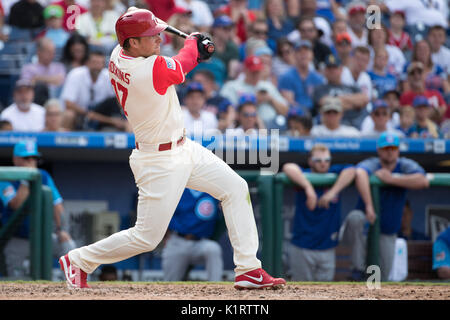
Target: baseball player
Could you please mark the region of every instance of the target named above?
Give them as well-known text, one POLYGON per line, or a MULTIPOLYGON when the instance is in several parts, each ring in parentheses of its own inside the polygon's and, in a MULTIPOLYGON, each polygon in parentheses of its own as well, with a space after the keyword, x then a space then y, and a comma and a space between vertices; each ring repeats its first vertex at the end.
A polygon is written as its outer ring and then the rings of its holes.
POLYGON ((208 38, 198 33, 190 34, 179 53, 172 58, 160 56, 161 33, 168 25, 155 17, 151 11, 132 7, 116 21, 116 32, 119 44, 112 52, 109 65, 111 83, 135 135, 136 147, 131 153, 129 162, 138 188, 137 220, 134 227, 123 230, 93 244, 72 250, 60 258, 60 265, 64 272, 69 288, 88 288, 87 275, 91 273, 101 264, 111 264, 154 249, 162 239, 185 187, 208 193, 221 202, 230 240, 234 250, 235 275, 235 289, 279 288, 285 285, 285 279, 271 277, 261 267, 261 263, 256 256, 258 248, 258 235, 247 183, 223 161, 205 148, 186 137, 184 132, 182 113, 174 85, 183 83, 186 75, 201 61, 207 60, 211 55, 204 48, 202 42, 208 38))

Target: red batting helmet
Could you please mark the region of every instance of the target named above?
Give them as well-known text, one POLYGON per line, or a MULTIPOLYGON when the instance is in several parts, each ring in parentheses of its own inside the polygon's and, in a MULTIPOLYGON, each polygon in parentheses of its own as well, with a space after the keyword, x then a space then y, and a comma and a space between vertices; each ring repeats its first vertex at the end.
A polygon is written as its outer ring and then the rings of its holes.
POLYGON ((157 34, 161 32, 166 29, 168 25, 163 21, 157 18, 151 11, 144 9, 130 8, 127 12, 120 16, 116 23, 115 28, 117 37, 120 45, 123 46, 124 42, 127 38, 133 37, 152 36, 157 34))

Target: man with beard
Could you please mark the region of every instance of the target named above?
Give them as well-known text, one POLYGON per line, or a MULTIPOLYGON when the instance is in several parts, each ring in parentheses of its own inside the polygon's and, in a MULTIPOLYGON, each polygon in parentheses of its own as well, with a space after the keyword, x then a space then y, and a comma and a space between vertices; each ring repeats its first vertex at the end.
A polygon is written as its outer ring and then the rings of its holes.
POLYGON ((381 281, 387 281, 393 264, 397 234, 400 230, 403 211, 405 204, 408 189, 415 190, 426 188, 430 185, 425 172, 419 164, 412 160, 400 156, 399 146, 400 142, 399 136, 391 132, 385 132, 377 139, 377 152, 378 156, 367 159, 357 164, 356 169, 355 185, 360 195, 356 209, 350 212, 343 224, 341 235, 342 240, 345 245, 350 245, 352 249, 351 259, 353 268, 352 273, 353 280, 362 280, 365 268, 368 224, 373 224, 378 217, 380 221, 380 236, 379 240, 381 281), (380 187, 380 217, 376 215, 370 189, 369 177, 373 174, 388 186, 380 187))

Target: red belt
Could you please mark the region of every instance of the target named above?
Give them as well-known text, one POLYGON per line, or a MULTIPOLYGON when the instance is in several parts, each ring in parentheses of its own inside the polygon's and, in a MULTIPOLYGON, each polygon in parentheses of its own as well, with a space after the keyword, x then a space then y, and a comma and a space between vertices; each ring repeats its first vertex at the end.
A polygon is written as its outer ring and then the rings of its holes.
MULTIPOLYGON (((172 142, 167 142, 169 143, 165 143, 159 144, 158 149, 158 151, 162 151, 171 150, 174 146, 172 142)), ((181 136, 176 142, 176 146, 178 146, 184 144, 185 140, 185 136, 181 136)), ((137 141, 135 144, 137 149, 139 150, 139 144, 137 141)))

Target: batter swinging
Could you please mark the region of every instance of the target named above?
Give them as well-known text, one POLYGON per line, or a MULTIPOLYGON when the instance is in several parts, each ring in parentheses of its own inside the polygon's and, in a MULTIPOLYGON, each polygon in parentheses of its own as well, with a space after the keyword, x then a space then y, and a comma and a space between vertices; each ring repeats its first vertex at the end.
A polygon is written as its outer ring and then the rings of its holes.
POLYGON ((167 24, 156 18, 152 12, 132 7, 116 21, 116 32, 119 44, 112 52, 109 65, 111 83, 135 134, 136 148, 132 151, 129 162, 138 188, 137 220, 134 227, 121 231, 90 245, 72 250, 58 261, 65 274, 69 288, 88 288, 87 275, 91 273, 101 264, 111 264, 154 249, 161 242, 185 187, 208 193, 221 201, 229 236, 234 251, 235 275, 235 289, 278 288, 284 286, 286 281, 280 278, 273 278, 263 270, 256 254, 258 247, 258 235, 249 194, 247 183, 223 161, 210 151, 186 137, 184 133, 182 113, 174 85, 184 83, 185 77, 199 62, 210 58, 211 54, 201 49, 200 43, 207 37, 198 33, 191 34, 185 41, 184 47, 172 58, 159 56, 161 40, 159 33, 167 28, 167 24))

